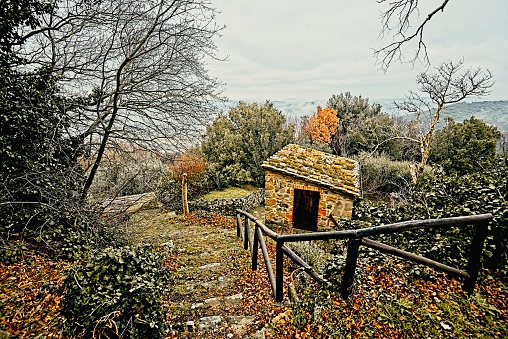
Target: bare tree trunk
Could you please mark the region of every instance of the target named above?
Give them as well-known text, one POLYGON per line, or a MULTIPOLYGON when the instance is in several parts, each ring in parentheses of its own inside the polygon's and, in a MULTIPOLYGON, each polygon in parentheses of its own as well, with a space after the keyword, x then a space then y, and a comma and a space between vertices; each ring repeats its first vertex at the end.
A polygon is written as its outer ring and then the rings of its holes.
POLYGON ((430 155, 431 145, 433 139, 435 128, 440 119, 440 114, 444 105, 439 104, 437 108, 433 115, 429 130, 421 141, 421 161, 417 168, 416 175, 416 179, 423 174, 424 168, 427 164, 430 155))
POLYGON ((492 80, 493 76, 489 70, 483 71, 480 67, 476 68, 470 68, 460 73, 463 66, 463 61, 455 62, 449 61, 444 62, 437 66, 435 72, 423 72, 418 75, 416 82, 420 87, 420 91, 428 95, 430 99, 425 100, 423 97, 411 91, 404 102, 400 103, 395 103, 397 108, 417 115, 417 127, 419 130, 418 142, 420 147, 421 157, 420 161, 411 172, 415 181, 422 174, 430 156, 431 146, 436 126, 440 120, 440 115, 444 107, 450 104, 457 103, 470 96, 475 96, 480 97, 488 94, 493 84, 492 80), (423 114, 429 114, 429 122, 420 120, 423 114), (432 109, 431 103, 436 104, 435 109, 432 109))

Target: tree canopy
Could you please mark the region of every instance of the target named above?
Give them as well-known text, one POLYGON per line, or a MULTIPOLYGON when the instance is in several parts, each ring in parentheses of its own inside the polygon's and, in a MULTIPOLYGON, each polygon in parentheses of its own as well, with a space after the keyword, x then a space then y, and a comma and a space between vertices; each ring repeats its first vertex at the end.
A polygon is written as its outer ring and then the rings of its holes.
POLYGON ((20 41, 26 42, 15 51, 26 61, 27 67, 45 67, 48 71, 58 75, 63 95, 74 99, 73 108, 67 114, 71 123, 72 133, 88 145, 89 160, 92 164, 82 191, 82 199, 85 199, 106 150, 120 143, 127 143, 153 150, 165 150, 185 147, 196 140, 201 130, 215 114, 216 104, 222 91, 222 84, 215 78, 209 75, 205 67, 205 57, 216 58, 214 40, 222 28, 215 23, 215 10, 207 0, 158 0, 141 2, 132 0, 106 0, 92 3, 87 1, 70 2, 57 0, 55 4, 57 9, 42 14, 37 29, 24 29, 20 31, 20 41))
POLYGON ((202 143, 202 150, 211 166, 213 166, 215 175, 215 186, 223 187, 229 184, 238 184, 245 181, 249 178, 255 183, 260 185, 264 183, 264 172, 261 166, 262 162, 288 144, 294 141, 295 130, 293 125, 287 125, 286 119, 279 110, 275 108, 271 102, 267 101, 263 104, 254 103, 250 104, 242 102, 229 110, 228 114, 218 118, 208 127, 202 143))
POLYGON ((381 113, 381 105, 377 104, 370 105, 368 98, 362 98, 362 96, 352 96, 350 92, 346 92, 338 95, 334 95, 327 101, 327 107, 336 111, 338 121, 338 125, 330 143, 331 150, 337 155, 344 156, 350 155, 352 152, 349 143, 349 129, 352 124, 370 117, 375 116, 381 113))
POLYGON ((331 137, 336 131, 339 120, 337 116, 337 111, 327 107, 323 110, 321 106, 317 106, 317 112, 312 115, 310 119, 306 120, 303 126, 303 134, 309 137, 311 142, 317 142, 323 144, 327 144, 331 141, 331 137))
POLYGON ((442 166, 447 173, 468 174, 476 172, 481 172, 490 166, 495 159, 496 146, 498 141, 501 136, 501 132, 494 126, 490 126, 481 120, 474 117, 465 120, 461 123, 455 123, 452 119, 448 119, 446 126, 441 129, 436 131, 432 147, 431 155, 429 160, 442 166))
POLYGON ((58 84, 58 77, 44 68, 27 71, 21 68, 27 62, 16 53, 17 48, 24 43, 20 33, 25 29, 35 29, 39 26, 42 15, 50 12, 51 8, 49 4, 36 1, 5 1, 0 4, 0 180, 0 233, 7 238, 12 234, 30 233, 39 230, 39 236, 43 229, 69 223, 79 215, 79 207, 76 203, 76 196, 82 184, 83 173, 76 162, 81 146, 67 132, 68 126, 66 100, 62 98, 58 84))

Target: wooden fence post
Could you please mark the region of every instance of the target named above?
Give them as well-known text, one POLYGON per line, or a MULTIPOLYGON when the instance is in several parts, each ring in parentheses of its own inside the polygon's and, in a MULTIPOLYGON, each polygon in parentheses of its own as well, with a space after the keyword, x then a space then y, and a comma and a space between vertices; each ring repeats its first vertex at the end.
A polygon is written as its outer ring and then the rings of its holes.
POLYGON ((237 212, 236 216, 237 228, 237 237, 241 237, 241 228, 242 226, 241 217, 240 213, 237 212))
POLYGON ((358 257, 359 247, 361 243, 361 239, 350 239, 348 243, 346 261, 345 272, 343 276, 341 290, 341 294, 344 299, 348 298, 352 291, 352 287, 354 280, 355 271, 358 257))
POLYGON ((463 290, 470 294, 473 292, 476 282, 478 275, 478 270, 481 259, 481 255, 483 251, 484 242, 488 232, 488 227, 489 221, 485 222, 481 222, 475 226, 475 233, 471 243, 470 253, 469 258, 468 265, 466 270, 469 275, 469 278, 466 278, 463 285, 463 290))
POLYGON ((276 302, 281 302, 283 299, 283 292, 284 294, 283 287, 283 268, 284 254, 282 248, 283 244, 284 246, 284 241, 277 240, 276 249, 276 289, 275 287, 276 293, 276 302))
POLYGON ((249 248, 249 239, 250 231, 249 222, 250 222, 248 217, 246 216, 245 215, 244 230, 244 250, 248 250, 249 248))
POLYGON ((258 232, 259 232, 257 223, 256 225, 255 223, 254 234, 254 235, 252 247, 252 267, 251 265, 252 270, 257 270, 258 254, 258 249, 259 237, 258 232))

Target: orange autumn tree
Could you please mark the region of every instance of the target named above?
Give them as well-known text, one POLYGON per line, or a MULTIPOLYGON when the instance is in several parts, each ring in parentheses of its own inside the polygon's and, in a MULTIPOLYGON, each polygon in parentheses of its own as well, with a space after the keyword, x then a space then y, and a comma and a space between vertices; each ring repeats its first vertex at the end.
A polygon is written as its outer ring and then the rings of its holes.
POLYGON ((321 106, 317 106, 317 112, 312 115, 305 123, 303 127, 303 134, 309 137, 311 142, 315 142, 325 144, 329 143, 331 141, 331 137, 336 131, 339 120, 337 117, 337 111, 330 108, 326 108, 323 110, 321 106))
POLYGON ((183 214, 185 215, 189 213, 188 200, 187 196, 188 194, 188 187, 187 185, 188 181, 193 179, 199 176, 205 169, 205 159, 201 156, 190 151, 186 151, 178 156, 172 163, 170 166, 171 171, 174 179, 181 181, 182 187, 182 198, 183 214))

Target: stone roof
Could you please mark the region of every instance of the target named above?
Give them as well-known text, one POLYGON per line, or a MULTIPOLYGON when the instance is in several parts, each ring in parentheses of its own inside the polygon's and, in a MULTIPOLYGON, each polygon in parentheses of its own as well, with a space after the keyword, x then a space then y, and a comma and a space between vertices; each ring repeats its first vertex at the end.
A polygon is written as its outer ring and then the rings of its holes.
POLYGON ((262 163, 262 167, 266 170, 269 170, 281 173, 309 182, 332 189, 347 193, 362 199, 362 193, 360 179, 360 166, 358 162, 353 160, 294 144, 289 144, 262 163))

